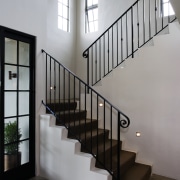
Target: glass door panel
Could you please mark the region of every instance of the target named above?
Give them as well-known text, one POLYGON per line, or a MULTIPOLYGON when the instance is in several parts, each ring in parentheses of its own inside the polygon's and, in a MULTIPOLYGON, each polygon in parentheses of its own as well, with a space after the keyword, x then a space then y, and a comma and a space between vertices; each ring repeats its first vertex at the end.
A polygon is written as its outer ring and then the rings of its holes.
POLYGON ((17 67, 15 66, 9 65, 5 65, 5 89, 8 90, 16 90, 17 88, 17 78, 13 78, 13 76, 12 78, 13 74, 17 74, 17 67))
POLYGON ((5 143, 5 160, 4 158, 5 164, 5 171, 16 167, 29 162, 29 118, 30 110, 29 112, 30 84, 30 72, 29 59, 30 53, 29 48, 29 44, 19 41, 14 40, 9 38, 5 38, 5 72, 4 76, 5 86, 5 118, 16 117, 16 119, 9 121, 5 126, 5 130, 4 134, 5 140, 9 135, 13 135, 12 139, 5 143), (10 128, 9 134, 7 134, 7 128, 10 128), (8 151, 11 147, 13 151, 8 151), (12 165, 10 161, 13 161, 13 165, 12 165))
POLYGON ((20 41, 19 44, 19 65, 22 65, 29 66, 30 62, 29 63, 30 53, 30 47, 28 43, 25 43, 20 41))
POLYGON ((17 64, 17 41, 9 38, 5 38, 5 63, 16 64, 17 64))
POLYGON ((29 81, 30 75, 29 68, 27 67, 19 67, 19 90, 29 90, 30 86, 29 82, 30 83, 30 81, 29 81))
POLYGON ((5 107, 4 105, 5 109, 5 117, 7 117, 16 116, 17 112, 17 93, 15 92, 6 92, 3 94, 5 94, 4 96, 5 100, 4 98, 5 102, 5 107))
POLYGON ((28 179, 35 175, 35 106, 35 46, 35 37, 33 36, 0 26, 0 95, 0 163, 0 179, 28 179))

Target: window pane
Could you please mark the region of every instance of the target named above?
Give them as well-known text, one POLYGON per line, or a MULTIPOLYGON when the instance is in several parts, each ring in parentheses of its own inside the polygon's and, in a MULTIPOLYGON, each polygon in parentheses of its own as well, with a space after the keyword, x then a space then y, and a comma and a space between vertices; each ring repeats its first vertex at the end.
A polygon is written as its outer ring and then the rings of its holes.
POLYGON ((29 138, 29 116, 24 116, 26 117, 19 117, 19 127, 21 131, 22 137, 21 135, 21 140, 29 138))
POLYGON ((21 165, 26 163, 29 162, 29 141, 27 140, 28 141, 24 141, 20 143, 19 151, 21 152, 21 165))
POLYGON ((8 39, 10 38, 5 38, 5 63, 8 63, 17 64, 17 42, 16 40, 8 39))
POLYGON ((92 6, 92 2, 93 4, 92 0, 87 0, 87 6, 92 6))
POLYGON ((94 20, 98 20, 98 8, 94 9, 94 13, 93 11, 94 15, 94 20))
POLYGON ((165 3, 164 6, 163 10, 164 8, 164 16, 174 15, 175 14, 173 9, 170 3, 165 3))
POLYGON ((19 92, 19 115, 22 115, 29 114, 29 92, 19 92))
POLYGON ((68 11, 66 6, 63 6, 63 17, 67 19, 68 17, 68 11))
POLYGON ((93 0, 93 5, 94 5, 98 4, 98 0, 93 0))
POLYGON ((20 42, 19 43, 19 64, 22 65, 27 65, 28 66, 29 65, 29 61, 30 47, 28 43, 20 42))
POLYGON ((62 23, 63 25, 62 18, 63 17, 58 17, 58 28, 61 29, 63 28, 62 23))
POLYGON ((24 67, 19 67, 19 78, 18 76, 19 80, 19 90, 29 90, 29 86, 30 82, 29 83, 30 75, 29 70, 31 69, 24 67))
POLYGON ((59 16, 63 16, 62 5, 61 3, 58 3, 58 14, 59 16))
POLYGON ((63 4, 67 6, 68 6, 68 0, 63 0, 63 4))
POLYGON ((90 22, 89 24, 89 28, 90 32, 94 32, 94 22, 90 22))
POLYGON ((67 24, 68 26, 67 22, 68 23, 66 19, 63 19, 63 30, 66 31, 67 31, 67 24))
POLYGON ((98 31, 98 21, 94 21, 94 31, 98 31))
POLYGON ((165 3, 169 2, 169 0, 163 0, 163 3, 165 3))
POLYGON ((16 92, 5 92, 5 101, 4 99, 5 105, 5 117, 14 116, 18 115, 17 114, 17 97, 16 92))
POLYGON ((89 10, 88 13, 88 20, 89 22, 93 21, 93 10, 89 10))
POLYGON ((9 79, 9 73, 11 70, 11 73, 13 73, 17 74, 17 66, 15 66, 5 65, 5 90, 16 90, 17 88, 17 78, 13 78, 9 79))

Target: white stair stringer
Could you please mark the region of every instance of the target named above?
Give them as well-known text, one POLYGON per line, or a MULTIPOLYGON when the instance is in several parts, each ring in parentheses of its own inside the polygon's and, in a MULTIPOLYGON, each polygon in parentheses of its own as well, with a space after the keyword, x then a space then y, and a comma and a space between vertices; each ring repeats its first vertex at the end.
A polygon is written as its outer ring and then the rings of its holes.
POLYGON ((71 139, 67 138, 68 132, 65 127, 57 126, 55 124, 55 117, 51 115, 41 115, 40 118, 40 175, 50 180, 67 180, 71 179, 76 180, 111 180, 112 178, 108 172, 104 170, 95 167, 95 160, 91 154, 80 152, 81 147, 80 143, 76 140, 71 139))

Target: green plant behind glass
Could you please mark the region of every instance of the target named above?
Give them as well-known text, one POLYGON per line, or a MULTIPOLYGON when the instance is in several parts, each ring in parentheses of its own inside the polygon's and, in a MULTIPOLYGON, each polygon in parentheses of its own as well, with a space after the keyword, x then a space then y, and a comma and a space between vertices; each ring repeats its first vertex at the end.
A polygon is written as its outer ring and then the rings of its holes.
POLYGON ((20 128, 19 127, 17 132, 17 123, 15 120, 14 122, 10 122, 5 125, 4 134, 5 151, 6 154, 16 154, 18 152, 19 148, 19 144, 20 144, 19 140, 21 137, 22 136, 20 128), (11 144, 8 143, 13 143, 11 144), (17 133, 18 131, 18 135, 17 133), (6 145, 7 144, 9 145, 6 145))

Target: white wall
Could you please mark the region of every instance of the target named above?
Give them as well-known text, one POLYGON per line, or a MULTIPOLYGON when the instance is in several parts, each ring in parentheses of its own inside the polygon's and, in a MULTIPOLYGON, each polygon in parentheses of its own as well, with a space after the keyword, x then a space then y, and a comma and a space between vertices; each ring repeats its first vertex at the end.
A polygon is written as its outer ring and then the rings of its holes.
POLYGON ((41 49, 45 49, 56 58, 62 62, 67 66, 74 72, 74 60, 75 62, 74 53, 75 53, 74 49, 76 37, 76 1, 74 0, 70 0, 71 7, 70 11, 70 19, 72 20, 70 25, 71 29, 70 33, 66 33, 62 31, 57 28, 57 0, 33 0, 29 1, 25 0, 18 0, 14 1, 10 0, 1 0, 0 11, 0 25, 36 36, 36 159, 37 175, 39 172, 39 115, 45 112, 44 108, 41 105, 41 100, 44 99, 45 101, 45 89, 44 91, 45 83, 45 61, 44 57, 41 52, 41 49))
POLYGON ((126 60, 124 69, 119 68, 115 69, 111 75, 102 80, 102 86, 94 87, 96 90, 106 97, 124 113, 129 116, 131 123, 128 129, 121 129, 121 139, 125 141, 122 148, 138 152, 137 157, 137 161, 152 164, 153 173, 169 177, 180 180, 179 165, 180 167, 180 145, 179 141, 180 121, 179 122, 180 113, 179 109, 180 105, 180 88, 179 84, 180 80, 180 70, 179 72, 180 63, 179 59, 180 55, 179 46, 180 48, 180 27, 177 23, 173 23, 170 27, 171 34, 158 36, 154 40, 154 46, 146 47, 139 50, 138 57, 126 60), (141 132, 141 137, 137 138, 136 136, 136 132, 141 132))

